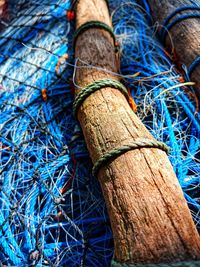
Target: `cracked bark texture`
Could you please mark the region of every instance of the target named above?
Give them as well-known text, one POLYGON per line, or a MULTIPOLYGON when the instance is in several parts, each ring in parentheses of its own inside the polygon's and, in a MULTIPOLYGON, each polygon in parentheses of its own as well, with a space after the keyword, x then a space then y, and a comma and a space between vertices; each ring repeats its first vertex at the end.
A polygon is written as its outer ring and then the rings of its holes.
MULTIPOLYGON (((165 152, 155 148, 143 148, 128 152, 119 157, 110 164, 100 170, 98 177, 107 206, 113 232, 115 248, 114 259, 122 263, 143 263, 174 262, 183 260, 200 258, 200 240, 182 191, 165 152)), ((152 136, 131 109, 125 98, 118 90, 111 88, 104 88, 94 93, 87 98, 79 110, 78 116, 93 163, 106 152, 116 147, 130 143, 136 138, 140 137, 153 140, 152 136)), ((109 33, 99 29, 90 29, 78 36, 75 48, 75 55, 78 61, 76 72, 76 82, 81 88, 97 80, 107 78, 118 79, 112 72, 118 72, 118 58, 115 53, 113 41, 109 33), (97 68, 92 68, 87 64, 92 65, 97 68)), ((105 0, 80 0, 77 5, 76 24, 77 28, 88 21, 97 20, 104 22, 111 26, 111 22, 105 0)), ((78 88, 76 94, 82 89, 78 88)))
MULTIPOLYGON (((191 18, 186 20, 185 20, 178 23, 171 28, 169 33, 166 39, 166 43, 165 44, 169 51, 174 47, 175 54, 177 58, 177 62, 182 65, 183 64, 189 67, 193 61, 196 57, 200 56, 200 26, 199 28, 200 18, 191 18)), ((161 26, 166 17, 167 17, 177 8, 183 6, 192 6, 191 1, 185 0, 179 0, 181 1, 173 0, 148 0, 151 9, 151 13, 154 21, 159 23, 161 30, 161 26)), ((198 98, 200 101, 200 65, 198 65, 191 75, 191 81, 194 81, 196 83, 195 87, 198 98)), ((197 11, 185 11, 180 14, 200 13, 197 11)))
MULTIPOLYGON (((8 7, 8 0, 0 0, 0 19, 3 20, 7 20, 8 18, 8 9, 7 11, 8 7)), ((4 26, 3 25, 2 22, 1 21, 0 27, 4 26)))

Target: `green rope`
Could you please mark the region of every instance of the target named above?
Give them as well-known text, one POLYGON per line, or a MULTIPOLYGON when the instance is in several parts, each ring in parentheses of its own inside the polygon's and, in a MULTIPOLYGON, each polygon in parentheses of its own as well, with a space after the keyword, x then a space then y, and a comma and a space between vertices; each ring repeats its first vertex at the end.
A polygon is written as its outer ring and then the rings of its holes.
POLYGON ((77 114, 77 113, 80 107, 87 97, 91 95, 93 93, 103 88, 108 87, 114 88, 119 90, 127 99, 128 101, 129 97, 126 87, 123 84, 118 81, 110 79, 105 79, 96 81, 95 82, 90 84, 80 91, 80 92, 76 97, 74 101, 73 108, 73 113, 76 118, 77 114))
MULTIPOLYGON (((80 0, 73 0, 72 3, 73 9, 76 7, 80 0)), ((108 0, 104 0, 106 2, 108 9, 109 7, 109 1, 108 0)))
POLYGON ((123 154, 131 150, 143 148, 157 148, 162 150, 168 153, 169 149, 163 142, 160 142, 156 140, 150 140, 139 138, 135 140, 131 143, 132 144, 121 146, 123 147, 116 148, 106 153, 97 160, 93 167, 93 169, 92 171, 94 176, 96 176, 101 168, 107 164, 111 162, 118 157, 123 154))
POLYGON ((74 49, 75 47, 76 41, 79 35, 87 30, 91 28, 97 28, 102 29, 110 33, 110 34, 114 41, 114 44, 116 44, 116 40, 115 35, 111 27, 104 23, 100 21, 91 21, 87 22, 83 24, 75 31, 74 35, 73 44, 74 49))
POLYGON ((191 261, 185 262, 187 261, 182 262, 172 263, 157 263, 147 264, 133 264, 119 263, 113 260, 111 264, 111 267, 200 267, 200 261, 191 261))

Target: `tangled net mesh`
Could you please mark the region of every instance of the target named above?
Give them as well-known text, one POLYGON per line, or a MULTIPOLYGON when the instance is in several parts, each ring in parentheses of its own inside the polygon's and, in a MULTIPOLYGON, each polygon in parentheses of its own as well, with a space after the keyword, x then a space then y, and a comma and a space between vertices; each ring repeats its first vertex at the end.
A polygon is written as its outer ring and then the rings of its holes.
POLYGON ((0 134, 1 164, 1 187, 0 236, 1 240, 0 257, 1 263, 7 266, 19 266, 23 264, 30 266, 105 266, 112 255, 112 237, 104 203, 98 183, 91 175, 91 163, 79 128, 72 115, 72 105, 73 99, 71 80, 73 68, 69 61, 73 56, 72 49, 69 51, 69 43, 72 38, 73 26, 66 20, 66 12, 70 7, 70 1, 41 1, 40 5, 37 1, 17 1, 16 6, 11 8, 18 8, 17 18, 12 19, 11 24, 1 33, 0 52, 1 70, 0 68, 1 88, 0 104, 1 108, 0 119, 1 130, 0 134))
MULTIPOLYGON (((97 179, 91 175, 92 165, 78 124, 72 116, 73 90, 73 66, 74 58, 72 44, 74 29, 73 23, 67 20, 66 15, 72 4, 69 0, 38 1, 34 0, 24 1, 10 1, 8 7, 10 18, 2 21, 2 29, 0 42, 0 189, 0 264, 6 266, 109 266, 113 253, 112 233, 105 205, 97 179)), ((159 140, 165 142, 171 147, 170 158, 187 200, 197 227, 199 227, 200 218, 199 179, 200 119, 199 114, 194 115, 196 109, 195 105, 188 96, 188 90, 184 83, 180 83, 180 76, 167 58, 162 48, 156 40, 154 28, 149 26, 144 9, 134 1, 113 1, 109 2, 116 35, 121 45, 121 75, 130 89, 138 107, 138 115, 152 134, 159 140)))

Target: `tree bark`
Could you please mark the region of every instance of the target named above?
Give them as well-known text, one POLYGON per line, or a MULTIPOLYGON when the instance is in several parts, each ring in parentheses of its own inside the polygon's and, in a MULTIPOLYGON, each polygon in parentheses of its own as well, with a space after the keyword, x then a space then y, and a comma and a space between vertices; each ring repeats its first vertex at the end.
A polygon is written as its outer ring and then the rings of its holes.
POLYGON ((7 1, 5 0, 0 0, 0 14, 1 18, 4 13, 5 11, 5 6, 7 5, 7 1))
MULTIPOLYGON (((200 33, 200 26, 199 28, 200 18, 191 18, 180 22, 176 24, 172 27, 167 35, 165 46, 170 50, 174 49, 176 60, 179 64, 183 64, 189 67, 195 58, 200 55, 200 41, 199 37, 200 33)), ((158 22, 160 26, 159 29, 161 30, 161 26, 166 17, 167 17, 175 10, 179 7, 184 6, 191 6, 191 2, 188 0, 182 0, 178 1, 174 0, 148 0, 151 10, 151 12, 154 22, 158 22)), ((199 100, 200 100, 200 65, 198 65, 192 73, 191 76, 191 81, 195 82, 195 90, 199 100)), ((200 11, 185 11, 180 14, 187 14, 196 13, 200 11)), ((175 18, 179 16, 177 15, 175 18)))
POLYGON ((9 17, 8 8, 8 0, 0 0, 0 31, 4 29, 5 27, 5 23, 8 22, 9 17))
MULTIPOLYGON (((141 263, 174 262, 183 260, 200 258, 200 240, 179 184, 165 152, 155 148, 143 148, 127 152, 99 171, 98 177, 105 198, 113 232, 115 248, 114 259, 122 263, 141 263)), ((127 144, 140 137, 153 140, 152 136, 131 109, 125 97, 117 90, 109 87, 99 90, 88 97, 84 102, 78 112, 78 118, 80 122, 91 158, 94 163, 105 153, 116 147, 127 144)), ((82 88, 95 81, 106 78, 119 79, 113 73, 117 73, 119 68, 119 62, 115 52, 113 40, 108 32, 104 30, 91 28, 78 36, 75 48, 75 55, 78 60, 75 78, 78 86, 82 88), (95 66, 92 69, 87 64, 95 66)), ((111 26, 111 22, 105 0, 80 0, 77 5, 76 20, 76 28, 89 21, 96 20, 103 22, 111 26)), ((77 87, 76 91, 77 95, 81 89, 77 87)))

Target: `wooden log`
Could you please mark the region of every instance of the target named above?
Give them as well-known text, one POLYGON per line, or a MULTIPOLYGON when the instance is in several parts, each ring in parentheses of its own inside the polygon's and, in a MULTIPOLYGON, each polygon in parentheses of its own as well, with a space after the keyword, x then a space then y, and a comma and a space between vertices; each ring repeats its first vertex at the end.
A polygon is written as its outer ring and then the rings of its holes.
POLYGON ((5 27, 6 23, 7 23, 9 18, 8 9, 8 0, 0 0, 0 30, 3 30, 5 27))
POLYGON ((7 0, 0 0, 0 18, 2 19, 7 18, 7 11, 8 5, 7 0))
MULTIPOLYGON (((190 18, 181 21, 174 25, 169 31, 166 37, 165 45, 169 51, 172 51, 174 57, 177 62, 181 65, 183 64, 189 68, 192 63, 196 58, 196 57, 200 56, 200 41, 199 37, 200 31, 200 18, 190 18)), ((159 32, 161 31, 164 20, 170 15, 178 8, 182 6, 191 6, 191 1, 187 0, 178 0, 180 1, 172 0, 148 0, 151 10, 151 12, 154 22, 158 22, 160 26, 159 28, 159 32)), ((191 81, 195 82, 195 90, 199 100, 200 100, 200 63, 194 70, 191 74, 191 81)), ((200 13, 200 11, 185 11, 176 15, 173 20, 182 14, 200 13)))
MULTIPOLYGON (((165 152, 156 148, 141 148, 125 153, 100 170, 98 176, 106 202, 113 232, 115 248, 114 259, 121 263, 143 263, 176 262, 184 260, 200 258, 200 240, 179 184, 165 152)), ((80 122, 91 158, 94 164, 102 155, 114 148, 127 144, 131 144, 137 138, 155 140, 131 109, 124 95, 119 91, 111 87, 107 87, 93 93, 86 99, 78 111, 78 118, 80 122)), ((114 46, 113 37, 104 29, 89 28, 78 36, 75 47, 75 56, 77 60, 77 66, 75 78, 77 86, 76 95, 87 85, 96 81, 106 78, 118 80, 117 74, 119 67, 119 63, 114 46)), ((76 9, 76 29, 88 21, 100 21, 112 26, 105 0, 79 0, 76 9)))
POLYGON ((0 0, 0 16, 1 18, 3 14, 4 14, 6 6, 7 6, 7 0, 0 0))

